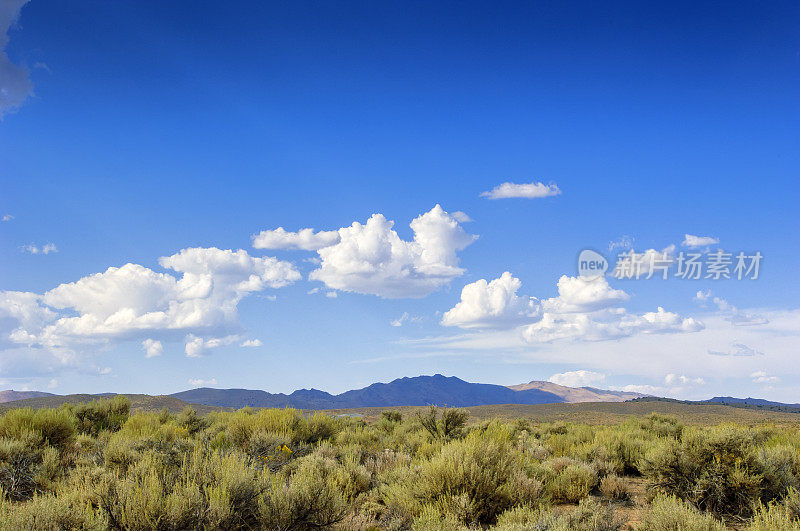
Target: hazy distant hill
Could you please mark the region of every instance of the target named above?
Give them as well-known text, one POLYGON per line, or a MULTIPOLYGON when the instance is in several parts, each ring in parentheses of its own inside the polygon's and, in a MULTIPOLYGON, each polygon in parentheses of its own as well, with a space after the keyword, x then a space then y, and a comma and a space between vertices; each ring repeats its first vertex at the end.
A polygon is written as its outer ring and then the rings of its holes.
POLYGON ((723 405, 729 407, 756 410, 791 413, 796 414, 800 413, 800 404, 789 404, 758 399, 746 398, 748 399, 740 399, 729 397, 716 397, 709 400, 693 401, 648 396, 632 400, 632 402, 645 402, 649 403, 658 402, 666 402, 678 404, 695 405, 723 405))
POLYGON ((554 394, 562 398, 564 402, 570 403, 593 402, 622 402, 633 399, 648 396, 639 393, 604 390, 591 387, 580 387, 576 388, 564 386, 550 382, 544 381, 532 381, 528 383, 509 386, 509 388, 518 391, 537 389, 554 394))
POLYGON ((800 408, 800 404, 796 403, 791 404, 771 401, 763 399, 753 398, 747 397, 749 398, 719 397, 715 397, 705 401, 712 403, 719 403, 731 405, 738 404, 742 404, 758 406, 774 406, 793 407, 800 408))
POLYGON ((338 395, 312 389, 295 391, 290 394, 272 394, 265 391, 238 389, 219 389, 201 388, 177 393, 170 395, 186 402, 237 408, 246 406, 259 407, 293 407, 303 409, 339 409, 343 408, 433 405, 462 407, 501 404, 533 404, 560 403, 565 401, 561 396, 544 390, 532 389, 519 391, 499 385, 470 383, 455 377, 446 377, 439 374, 432 376, 424 376, 401 378, 388 383, 376 383, 362 389, 348 391, 338 395))
MULTIPOLYGON (((0 413, 9 409, 27 407, 36 409, 41 408, 57 408, 64 404, 86 402, 110 396, 110 393, 96 394, 85 394, 55 395, 44 393, 45 396, 34 397, 0 404, 0 413)), ((123 394, 131 401, 131 410, 149 412, 160 411, 165 409, 175 413, 181 412, 188 404, 172 396, 166 395, 155 396, 136 394, 123 394)), ((190 405, 202 415, 212 411, 216 411, 222 409, 213 406, 197 405, 190 405)))
POLYGON ((0 391, 0 403, 2 403, 31 398, 52 396, 56 396, 55 394, 37 391, 22 391, 6 390, 4 391, 0 391))

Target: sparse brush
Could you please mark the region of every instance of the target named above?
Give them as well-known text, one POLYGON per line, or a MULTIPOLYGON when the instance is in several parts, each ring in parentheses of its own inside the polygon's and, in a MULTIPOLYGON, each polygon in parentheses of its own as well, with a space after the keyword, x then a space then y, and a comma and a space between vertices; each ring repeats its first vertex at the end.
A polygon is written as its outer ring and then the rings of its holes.
POLYGON ((630 488, 624 479, 614 475, 609 475, 600 480, 600 493, 607 499, 619 501, 629 501, 631 497, 630 488))
POLYGON ((653 500, 651 510, 647 513, 638 529, 640 531, 723 531, 727 528, 710 514, 700 512, 689 504, 671 496, 658 496, 653 500))

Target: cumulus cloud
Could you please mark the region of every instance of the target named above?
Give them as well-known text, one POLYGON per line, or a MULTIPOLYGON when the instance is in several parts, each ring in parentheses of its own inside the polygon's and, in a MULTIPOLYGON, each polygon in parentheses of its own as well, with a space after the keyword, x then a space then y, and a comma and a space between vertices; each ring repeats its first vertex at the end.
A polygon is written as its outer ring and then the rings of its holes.
POLYGON ((685 238, 681 245, 686 247, 693 248, 705 247, 710 245, 719 244, 719 239, 711 237, 705 236, 698 236, 689 234, 685 234, 685 238))
POLYGON ((630 298, 624 291, 611 288, 605 278, 586 280, 579 277, 562 276, 558 282, 559 297, 542 300, 543 314, 541 320, 526 327, 521 333, 527 342, 546 342, 563 339, 598 341, 621 338, 639 334, 694 332, 702 329, 704 325, 692 318, 683 318, 659 306, 655 312, 649 312, 639 315, 630 313, 618 305, 630 298))
POLYGON ((43 294, 27 292, 0 292, 0 316, 9 318, 0 321, 0 341, 32 348, 62 349, 69 351, 85 344, 137 338, 158 340, 154 335, 173 336, 182 332, 192 334, 201 340, 198 346, 187 347, 187 356, 215 347, 215 339, 205 340, 202 336, 221 330, 238 328, 238 302, 249 294, 269 288, 279 288, 300 279, 300 274, 290 263, 267 257, 252 257, 242 250, 235 251, 212 248, 190 248, 160 259, 158 263, 178 274, 161 273, 140 265, 130 263, 82 278, 74 282, 62 284, 43 294))
POLYGON ((524 183, 516 184, 518 183, 505 182, 493 188, 492 190, 483 192, 480 195, 489 199, 522 198, 532 199, 535 198, 542 198, 561 194, 559 187, 554 183, 546 185, 541 182, 524 183))
POLYGON ((32 244, 21 247, 23 251, 33 255, 41 254, 45 255, 58 252, 57 247, 52 243, 48 243, 42 246, 39 246, 32 244))
POLYGON ((602 278, 588 280, 578 277, 570 277, 563 274, 559 279, 557 284, 559 296, 542 301, 543 306, 546 311, 562 313, 589 312, 617 305, 628 300, 629 296, 624 291, 611 288, 606 279, 602 278))
POLYGON ((145 352, 145 357, 148 358, 156 357, 162 355, 164 350, 163 345, 160 341, 149 338, 143 340, 141 344, 142 348, 145 352))
POLYGON ((244 348, 251 347, 249 348, 263 346, 263 342, 261 340, 257 339, 250 339, 244 341, 239 345, 242 347, 246 347, 244 348))
POLYGON ((13 63, 6 53, 6 47, 9 41, 8 31, 17 21, 22 7, 26 4, 28 0, 4 0, 0 5, 0 120, 7 114, 19 108, 33 91, 33 85, 29 78, 28 70, 13 63))
POLYGON ((619 305, 629 299, 628 293, 612 288, 605 278, 586 280, 579 277, 562 276, 558 282, 558 296, 538 302, 535 298, 517 296, 522 283, 507 272, 498 279, 488 282, 483 279, 464 287, 460 302, 444 314, 441 324, 447 326, 457 326, 468 329, 511 328, 522 326, 519 330, 521 336, 527 343, 544 343, 557 340, 601 341, 626 337, 641 334, 654 334, 695 332, 703 329, 704 325, 692 318, 683 318, 658 306, 657 311, 640 314, 631 313, 619 305))
POLYGON ((216 378, 205 379, 197 378, 192 378, 188 380, 189 384, 193 386, 200 387, 208 386, 217 384, 216 378))
POLYGON ((264 230, 252 237, 253 243, 253 247, 257 249, 287 249, 313 251, 338 243, 340 239, 340 234, 336 231, 320 231, 315 233, 313 228, 302 229, 297 232, 288 232, 282 226, 276 229, 272 230, 264 230))
POLYGON ((570 387, 584 387, 593 386, 605 380, 605 374, 584 370, 579 370, 575 371, 571 371, 555 374, 550 377, 548 381, 555 384, 570 387))
POLYGON ((200 357, 210 350, 231 344, 242 339, 237 335, 231 335, 223 337, 215 337, 205 338, 190 334, 186 336, 185 351, 186 357, 200 357))
POLYGON ((472 222, 473 220, 470 216, 465 213, 461 211, 456 211, 451 214, 453 218, 459 222, 460 223, 465 223, 472 222))
POLYGON ((518 296, 517 292, 522 285, 521 281, 513 276, 510 272, 504 272, 500 278, 489 281, 482 279, 467 285, 462 289, 460 302, 444 314, 440 324, 447 326, 456 326, 467 329, 474 328, 508 328, 535 321, 541 317, 541 305, 537 299, 530 297, 518 296))
POLYGON ((760 370, 749 374, 752 379, 753 383, 763 384, 768 383, 774 383, 780 380, 775 376, 769 375, 766 370, 760 370))
POLYGON ((0 218, 0 222, 8 222, 14 219, 14 218, 15 217, 10 214, 5 214, 1 217, 0 218))
POLYGON ((375 295, 385 298, 421 298, 447 284, 453 279, 463 274, 464 270, 458 266, 459 260, 457 253, 472 243, 477 238, 466 233, 455 218, 438 206, 416 218, 409 224, 415 236, 412 241, 402 240, 393 228, 393 222, 388 220, 381 214, 373 214, 365 224, 355 222, 350 226, 338 230, 339 242, 317 250, 321 261, 318 269, 311 272, 308 279, 321 281, 329 287, 336 290, 375 295))
POLYGON ((569 339, 587 341, 599 341, 622 338, 640 334, 650 334, 695 332, 703 329, 703 324, 692 318, 681 318, 678 314, 666 311, 663 307, 658 307, 656 312, 648 312, 641 315, 632 314, 622 308, 586 313, 570 313, 564 314, 545 312, 540 322, 530 325, 523 330, 523 337, 530 342, 546 342, 563 339, 569 339))

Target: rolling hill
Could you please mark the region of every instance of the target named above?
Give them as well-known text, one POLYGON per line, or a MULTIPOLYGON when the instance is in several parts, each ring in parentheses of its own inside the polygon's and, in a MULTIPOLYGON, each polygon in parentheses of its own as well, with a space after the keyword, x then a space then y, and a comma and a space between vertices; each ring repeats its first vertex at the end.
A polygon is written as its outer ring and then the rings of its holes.
POLYGON ((623 402, 629 400, 646 396, 646 395, 638 393, 606 390, 590 387, 580 387, 576 388, 564 386, 550 382, 544 381, 532 381, 528 383, 509 386, 509 388, 518 391, 537 389, 551 393, 561 397, 563 402, 570 403, 593 402, 623 402))
POLYGON ((0 403, 4 403, 24 399, 52 396, 56 396, 55 394, 37 391, 22 391, 7 390, 3 391, 0 391, 0 403))
MULTIPOLYGON (((13 401, 0 404, 0 413, 11 409, 29 407, 34 409, 45 408, 57 408, 64 404, 72 404, 90 401, 110 396, 106 393, 101 395, 83 394, 41 396, 13 401)), ((139 394, 123 394, 130 400, 132 411, 153 412, 167 410, 173 413, 178 413, 184 410, 189 404, 169 395, 154 396, 139 394)), ((190 404, 200 415, 223 409, 218 407, 190 404)))

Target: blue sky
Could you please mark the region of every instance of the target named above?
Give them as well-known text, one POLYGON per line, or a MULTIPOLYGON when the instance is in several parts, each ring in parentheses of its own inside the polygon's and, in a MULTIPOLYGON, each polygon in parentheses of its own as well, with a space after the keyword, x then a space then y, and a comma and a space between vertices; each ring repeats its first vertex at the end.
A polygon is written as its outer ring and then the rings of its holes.
POLYGON ((215 380, 214 386, 288 391, 309 386, 336 392, 398 377, 439 372, 473 381, 512 384, 535 379, 629 389, 693 398, 732 393, 798 401, 800 316, 797 300, 800 100, 800 7, 794 2, 551 3, 262 3, 87 1, 10 0, 0 11, 0 32, 8 31, 0 63, 0 232, 0 388, 50 389, 54 392, 173 392, 215 380), (758 280, 620 280, 609 276, 592 284, 577 279, 577 253, 589 247, 615 259, 618 252, 664 251, 676 259, 688 234, 712 239, 693 251, 760 252, 764 256, 758 280), (271 248, 255 248, 253 235, 278 229, 327 231, 295 251, 299 236, 271 236, 271 248), (481 195, 504 183, 540 183, 550 191, 494 200, 481 195), (375 215, 384 216, 365 228, 334 232, 375 215))

